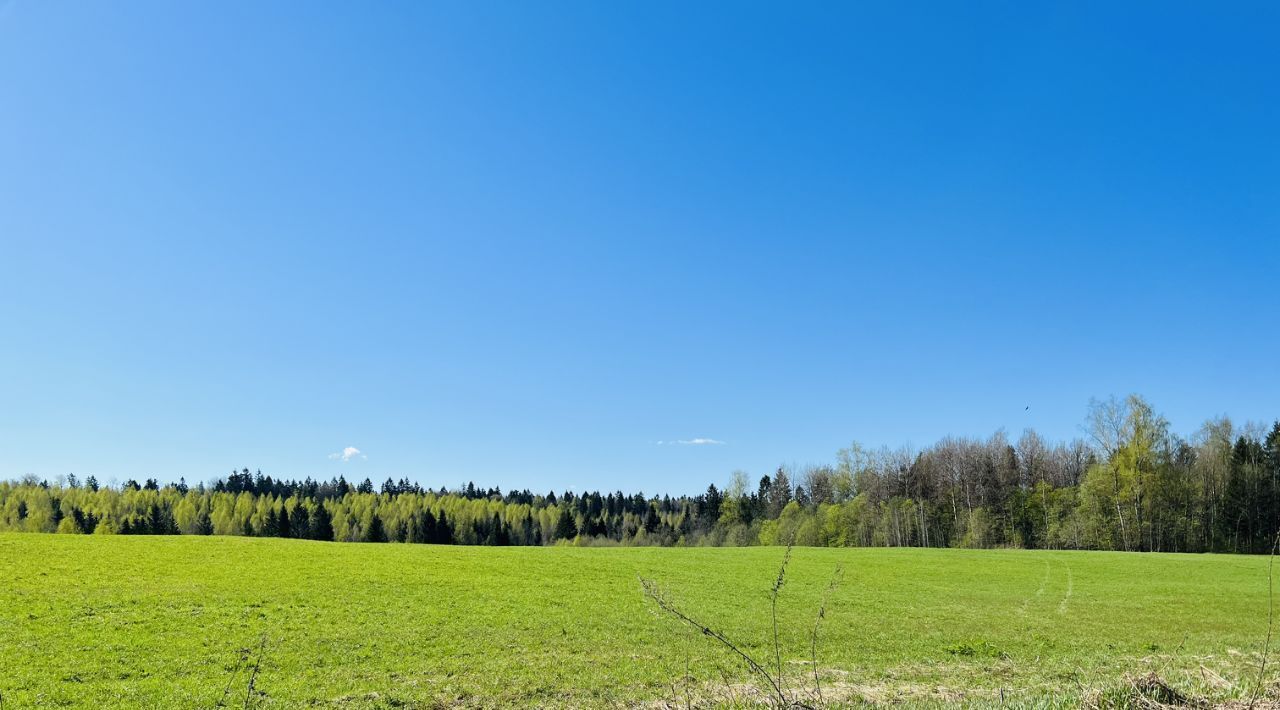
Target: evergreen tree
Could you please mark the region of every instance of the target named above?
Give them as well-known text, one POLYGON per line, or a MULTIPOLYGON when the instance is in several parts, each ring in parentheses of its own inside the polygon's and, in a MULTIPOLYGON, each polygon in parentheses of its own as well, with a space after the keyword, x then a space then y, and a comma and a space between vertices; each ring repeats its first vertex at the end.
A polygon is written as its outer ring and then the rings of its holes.
POLYGON ((365 531, 364 542, 379 543, 387 542, 387 538, 381 518, 380 518, 376 512, 371 515, 370 521, 365 531))
POLYGON ((784 469, 779 466, 769 488, 768 495, 767 516, 774 519, 778 518, 785 507, 792 500, 793 492, 790 480, 784 469))
POLYGON ((311 538, 311 533, 309 515, 305 505, 300 502, 293 509, 290 514, 289 525, 292 536, 298 538, 311 538))
POLYGON ((437 544, 448 545, 454 544, 456 541, 451 524, 445 511, 441 510, 439 517, 436 524, 436 533, 433 542, 437 544))
POLYGON ((280 532, 279 523, 279 519, 274 508, 269 508, 264 518, 262 528, 262 536, 267 537, 278 537, 280 532))
POLYGON ((213 535, 213 527, 212 522, 207 510, 201 510, 198 515, 196 533, 202 535, 213 535))
POLYGON ((571 539, 577 536, 578 530, 573 517, 567 505, 560 508, 560 515, 557 522, 555 530, 555 537, 558 539, 571 539))
POLYGON ((421 511, 415 517, 410 542, 419 543, 437 543, 439 538, 438 523, 435 517, 428 508, 421 511))
POLYGON ((146 525, 146 533, 154 535, 169 535, 178 533, 177 526, 168 508, 152 503, 149 508, 146 525))
POLYGON ((501 520, 496 512, 493 519, 495 532, 493 544, 500 546, 507 546, 511 544, 511 538, 510 531, 507 525, 501 520))
POLYGON ((647 533, 655 533, 659 524, 659 517, 654 506, 650 506, 646 511, 644 523, 644 528, 647 533))
POLYGON ((317 540, 330 541, 334 541, 334 531, 332 525, 332 518, 330 514, 323 503, 316 505, 315 513, 311 515, 310 533, 309 538, 317 540))

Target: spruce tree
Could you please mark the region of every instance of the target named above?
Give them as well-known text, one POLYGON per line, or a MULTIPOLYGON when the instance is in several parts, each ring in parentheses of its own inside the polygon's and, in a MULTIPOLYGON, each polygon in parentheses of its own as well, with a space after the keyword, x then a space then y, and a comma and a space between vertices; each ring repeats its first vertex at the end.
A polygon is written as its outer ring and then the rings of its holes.
POLYGON ((376 512, 371 515, 370 521, 365 531, 364 542, 378 543, 387 542, 387 539, 383 524, 376 512))
POLYGON ((299 502, 290 513, 289 524, 291 535, 297 538, 310 538, 310 531, 309 517, 306 506, 303 503, 299 502))
POLYGON ((146 534, 161 535, 177 534, 177 526, 168 510, 153 502, 149 507, 146 526, 146 534))
POLYGON ((262 535, 265 537, 276 537, 279 533, 279 519, 274 508, 269 508, 262 524, 262 535))
POLYGON ((567 505, 562 507, 558 521, 555 530, 555 535, 557 539, 571 539, 577 536, 577 527, 572 515, 567 505))
POLYGON ((449 545, 454 544, 455 540, 451 524, 444 510, 441 510, 436 527, 436 533, 434 541, 436 544, 449 545))
POLYGON ((327 541, 333 541, 334 537, 334 531, 332 525, 332 519, 330 514, 323 503, 319 503, 314 513, 311 517, 310 534, 311 539, 327 541))
POLYGON ((644 523, 644 529, 649 533, 654 533, 658 528, 660 520, 655 508, 651 504, 646 513, 644 523))
POLYGON ((430 510, 424 510, 419 517, 419 536, 416 542, 431 543, 438 543, 440 534, 438 528, 438 522, 430 510))

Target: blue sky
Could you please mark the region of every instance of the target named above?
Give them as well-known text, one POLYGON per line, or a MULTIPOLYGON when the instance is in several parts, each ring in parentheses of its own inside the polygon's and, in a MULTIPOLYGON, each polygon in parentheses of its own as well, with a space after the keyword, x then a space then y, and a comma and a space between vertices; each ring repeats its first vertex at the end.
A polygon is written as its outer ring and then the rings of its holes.
POLYGON ((694 492, 740 468, 758 476, 783 463, 825 462, 850 441, 894 445, 1033 427, 1052 439, 1077 437, 1089 397, 1141 392, 1185 434, 1213 415, 1269 421, 1279 415, 1280 267, 1280 13, 1272 3, 461 3, 76 3, 0 1, 0 478, 25 474, 206 480, 244 466, 283 476, 411 477, 427 484, 694 492))

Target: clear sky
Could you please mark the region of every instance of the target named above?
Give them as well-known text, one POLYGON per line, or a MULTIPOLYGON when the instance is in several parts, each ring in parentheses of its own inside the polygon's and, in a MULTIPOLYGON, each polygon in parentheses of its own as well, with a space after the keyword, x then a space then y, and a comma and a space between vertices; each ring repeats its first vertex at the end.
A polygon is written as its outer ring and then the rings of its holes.
POLYGON ((694 492, 740 468, 758 476, 783 463, 825 462, 848 443, 925 445, 946 434, 979 435, 1034 427, 1051 440, 1078 437, 1089 397, 1141 392, 1185 435, 1213 414, 1268 421, 1280 416, 1280 10, 1275 3, 1128 3, 182 2, 0 2, 0 479, 24 474, 205 480, 243 466, 280 476, 410 477, 427 484, 694 492))

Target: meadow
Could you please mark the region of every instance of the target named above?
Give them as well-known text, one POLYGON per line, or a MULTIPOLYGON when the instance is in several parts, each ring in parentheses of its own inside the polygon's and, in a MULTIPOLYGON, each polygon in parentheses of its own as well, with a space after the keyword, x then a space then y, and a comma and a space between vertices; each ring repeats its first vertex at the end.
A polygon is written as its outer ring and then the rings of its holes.
MULTIPOLYGON (((640 578, 653 579, 680 609, 722 632, 754 657, 773 663, 770 594, 784 551, 780 548, 674 548, 476 547, 342 543, 231 537, 2 534, 0 546, 0 707, 226 707, 643 706, 749 703, 763 699, 745 666, 718 644, 663 612, 642 593, 640 578)), ((1255 690, 1268 624, 1268 557, 1094 552, 880 548, 795 548, 777 604, 786 688, 812 688, 810 642, 817 611, 837 565, 844 579, 831 595, 819 630, 818 663, 824 700, 840 704, 879 703, 1070 706, 1126 702, 1138 679, 1154 672, 1188 698, 1247 701, 1255 690)))

